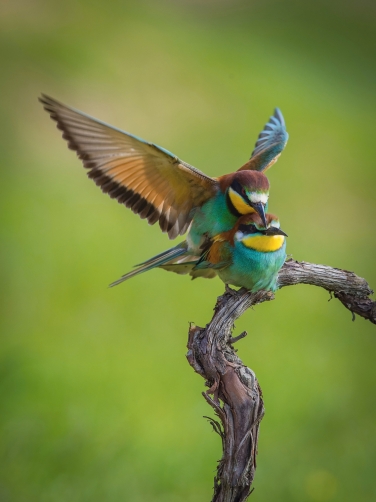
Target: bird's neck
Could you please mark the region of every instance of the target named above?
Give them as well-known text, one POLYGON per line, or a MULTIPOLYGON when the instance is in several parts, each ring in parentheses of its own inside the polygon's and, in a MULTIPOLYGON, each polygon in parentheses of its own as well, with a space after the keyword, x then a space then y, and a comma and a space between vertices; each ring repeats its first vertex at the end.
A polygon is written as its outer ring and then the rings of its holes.
POLYGON ((282 235, 267 236, 265 235, 257 235, 253 236, 251 235, 244 238, 241 241, 243 245, 250 249, 261 252, 273 252, 281 249, 285 241, 285 237, 282 235))

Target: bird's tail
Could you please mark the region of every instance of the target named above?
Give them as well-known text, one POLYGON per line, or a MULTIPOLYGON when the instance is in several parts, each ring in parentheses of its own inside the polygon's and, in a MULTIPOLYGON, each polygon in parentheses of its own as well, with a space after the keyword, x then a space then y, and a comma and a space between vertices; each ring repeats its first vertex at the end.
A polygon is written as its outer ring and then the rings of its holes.
POLYGON ((206 278, 214 278, 217 274, 215 269, 209 268, 198 268, 196 267, 200 257, 198 256, 186 254, 186 255, 180 258, 171 261, 161 266, 162 269, 182 275, 190 275, 193 280, 199 277, 206 278))
POLYGON ((178 245, 163 252, 155 256, 150 259, 135 266, 136 268, 132 271, 122 276, 122 277, 110 284, 110 288, 111 287, 115 286, 137 275, 150 270, 154 268, 162 266, 167 263, 180 257, 187 253, 187 245, 186 240, 178 245))

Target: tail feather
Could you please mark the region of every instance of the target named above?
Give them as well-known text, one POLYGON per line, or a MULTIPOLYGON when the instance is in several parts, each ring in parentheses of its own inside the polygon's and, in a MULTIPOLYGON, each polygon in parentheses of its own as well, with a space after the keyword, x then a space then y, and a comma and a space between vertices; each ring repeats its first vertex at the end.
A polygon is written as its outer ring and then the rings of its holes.
POLYGON ((184 242, 173 248, 167 250, 138 265, 136 265, 136 269, 124 275, 117 280, 110 284, 110 288, 111 287, 115 286, 135 276, 152 269, 163 265, 166 263, 183 255, 187 252, 187 246, 186 242, 184 242))
POLYGON ((185 275, 189 274, 193 279, 199 278, 199 277, 208 279, 216 277, 217 274, 216 271, 211 268, 203 269, 197 269, 196 267, 197 261, 190 262, 188 260, 187 262, 175 263, 167 263, 161 266, 164 270, 176 273, 180 275, 185 275))
POLYGON ((155 262, 156 266, 157 266, 170 260, 180 256, 187 251, 187 245, 185 241, 184 242, 157 255, 145 261, 135 265, 135 267, 139 267, 147 265, 153 265, 155 262))

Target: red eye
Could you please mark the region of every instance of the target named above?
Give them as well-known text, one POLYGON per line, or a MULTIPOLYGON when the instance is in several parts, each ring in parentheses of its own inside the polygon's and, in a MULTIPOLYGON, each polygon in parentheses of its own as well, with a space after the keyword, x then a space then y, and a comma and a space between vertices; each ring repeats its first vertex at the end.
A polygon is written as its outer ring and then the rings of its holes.
POLYGON ((242 195, 246 195, 246 193, 244 187, 242 187, 241 192, 242 195))

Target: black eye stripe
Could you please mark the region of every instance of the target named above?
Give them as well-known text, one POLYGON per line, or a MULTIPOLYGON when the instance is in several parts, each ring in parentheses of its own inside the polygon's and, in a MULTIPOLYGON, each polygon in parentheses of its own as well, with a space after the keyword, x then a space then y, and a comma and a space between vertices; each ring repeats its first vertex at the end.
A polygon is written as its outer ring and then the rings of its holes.
POLYGON ((231 184, 231 188, 235 191, 240 195, 243 197, 246 197, 246 195, 244 187, 236 180, 231 184))
POLYGON ((253 224, 240 224, 238 230, 242 232, 244 234, 250 234, 263 232, 257 229, 257 227, 253 224))

